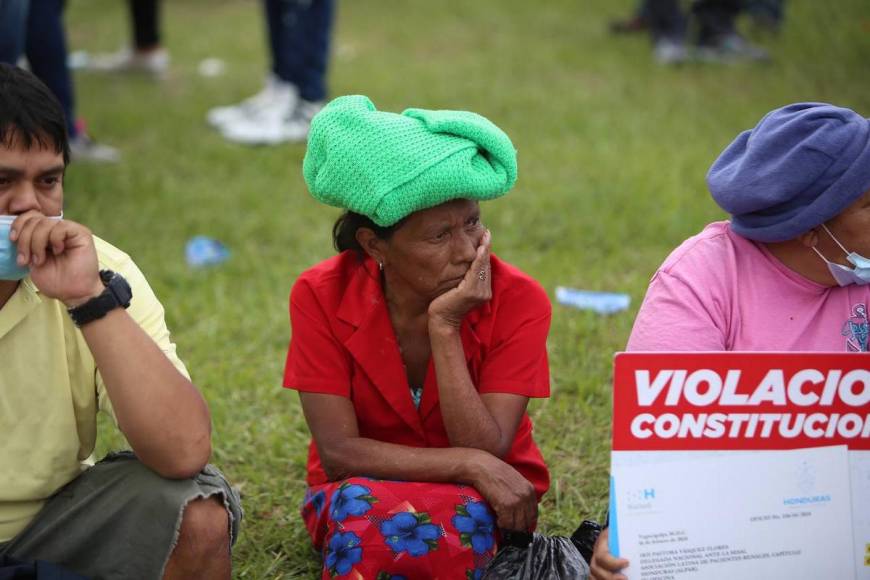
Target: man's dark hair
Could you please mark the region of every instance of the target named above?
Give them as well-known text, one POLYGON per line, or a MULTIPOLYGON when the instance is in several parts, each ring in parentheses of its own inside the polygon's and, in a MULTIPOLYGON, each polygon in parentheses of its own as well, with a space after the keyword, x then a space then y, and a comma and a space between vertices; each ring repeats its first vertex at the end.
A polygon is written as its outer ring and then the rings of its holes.
POLYGON ((69 162, 69 146, 66 121, 63 110, 58 100, 44 84, 31 73, 7 64, 0 63, 0 143, 10 149, 15 139, 20 139, 22 144, 28 149, 36 145, 41 148, 52 149, 57 153, 62 153, 65 165, 69 162))

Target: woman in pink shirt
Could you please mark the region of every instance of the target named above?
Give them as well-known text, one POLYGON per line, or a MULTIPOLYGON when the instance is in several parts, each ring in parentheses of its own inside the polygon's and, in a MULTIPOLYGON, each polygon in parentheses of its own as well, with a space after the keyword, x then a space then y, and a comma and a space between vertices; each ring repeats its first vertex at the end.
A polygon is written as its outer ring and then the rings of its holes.
MULTIPOLYGON (((848 109, 820 103, 797 103, 769 112, 754 129, 743 132, 724 150, 708 172, 707 183, 715 201, 732 216, 730 221, 714 222, 679 246, 666 260, 653 277, 627 346, 628 351, 813 351, 868 352, 868 308, 870 296, 870 120, 848 109)), ((597 580, 623 580, 628 561, 608 553, 606 530, 597 541, 591 564, 592 577, 597 580)))

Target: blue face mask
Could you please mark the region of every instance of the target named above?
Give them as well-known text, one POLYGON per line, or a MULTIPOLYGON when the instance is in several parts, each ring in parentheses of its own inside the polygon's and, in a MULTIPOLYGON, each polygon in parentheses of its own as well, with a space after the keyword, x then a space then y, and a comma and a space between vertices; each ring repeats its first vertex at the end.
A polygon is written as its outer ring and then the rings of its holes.
POLYGON ((870 284, 870 258, 865 257, 855 252, 849 252, 833 235, 823 223, 822 226, 828 234, 843 251, 846 255, 846 260, 854 266, 854 269, 828 260, 815 248, 813 249, 821 259, 825 261, 831 274, 837 282, 839 286, 847 286, 852 284, 861 285, 865 285, 870 284))
MULTIPOLYGON (((13 215, 0 215, 0 280, 20 280, 29 274, 29 268, 25 267, 19 267, 16 262, 17 258, 17 245, 10 240, 10 233, 11 227, 17 216, 13 215)), ((63 212, 61 215, 53 218, 59 220, 63 218, 63 212)))

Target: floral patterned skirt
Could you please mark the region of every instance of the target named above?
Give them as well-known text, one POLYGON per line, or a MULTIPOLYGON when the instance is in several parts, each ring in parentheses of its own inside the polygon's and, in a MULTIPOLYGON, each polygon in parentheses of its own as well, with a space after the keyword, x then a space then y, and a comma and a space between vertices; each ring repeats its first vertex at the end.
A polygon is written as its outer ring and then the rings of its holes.
POLYGON ((493 512, 474 488, 455 484, 386 481, 355 477, 346 480, 312 487, 307 490, 302 509, 302 516, 315 546, 323 555, 322 579, 343 578, 358 580, 402 580, 437 579, 478 580, 496 552, 496 526, 493 512))

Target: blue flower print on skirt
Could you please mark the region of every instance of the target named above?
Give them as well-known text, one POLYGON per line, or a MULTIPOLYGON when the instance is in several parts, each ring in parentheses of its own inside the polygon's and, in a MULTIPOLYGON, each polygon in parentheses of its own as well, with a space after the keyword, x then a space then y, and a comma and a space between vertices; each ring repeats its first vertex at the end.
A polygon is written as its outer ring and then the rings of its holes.
POLYGON ((476 569, 470 569, 466 570, 466 580, 482 580, 485 570, 484 568, 478 568, 476 569))
POLYGON ((312 505, 315 510, 317 515, 320 515, 324 506, 326 499, 326 495, 323 491, 319 491, 312 496, 310 500, 312 505))
POLYGON ((331 499, 330 517, 337 522, 343 522, 349 515, 356 516, 360 516, 371 510, 371 505, 378 500, 371 495, 371 490, 367 487, 357 484, 350 484, 344 483, 336 490, 331 499))
POLYGON ((460 541, 463 546, 471 546, 474 553, 479 554, 485 553, 493 548, 495 541, 494 533, 495 523, 493 516, 484 502, 471 501, 456 506, 456 514, 452 519, 452 524, 460 533, 460 541))
POLYGON ((412 556, 417 557, 423 556, 436 549, 438 540, 442 534, 440 527, 432 524, 429 515, 424 513, 400 512, 390 519, 383 522, 380 526, 380 531, 388 545, 397 553, 406 552, 412 556))
POLYGON ((302 516, 315 548, 323 554, 320 580, 417 580, 425 578, 438 578, 456 580, 481 580, 481 576, 495 556, 498 543, 498 533, 493 510, 473 487, 449 483, 374 480, 368 477, 355 476, 346 480, 311 486, 303 506, 302 516), (313 498, 322 491, 327 502, 317 514, 313 498), (347 536, 339 535, 353 532, 359 539, 359 544, 347 545, 347 536), (362 548, 361 560, 351 565, 355 552, 349 552, 354 548, 362 548), (342 571, 350 567, 350 572, 335 578, 340 563, 342 571))
POLYGON ((325 562, 326 567, 331 576, 340 576, 346 574, 351 571, 353 565, 361 561, 363 556, 363 550, 360 546, 361 541, 359 536, 352 532, 336 532, 329 541, 325 562))

